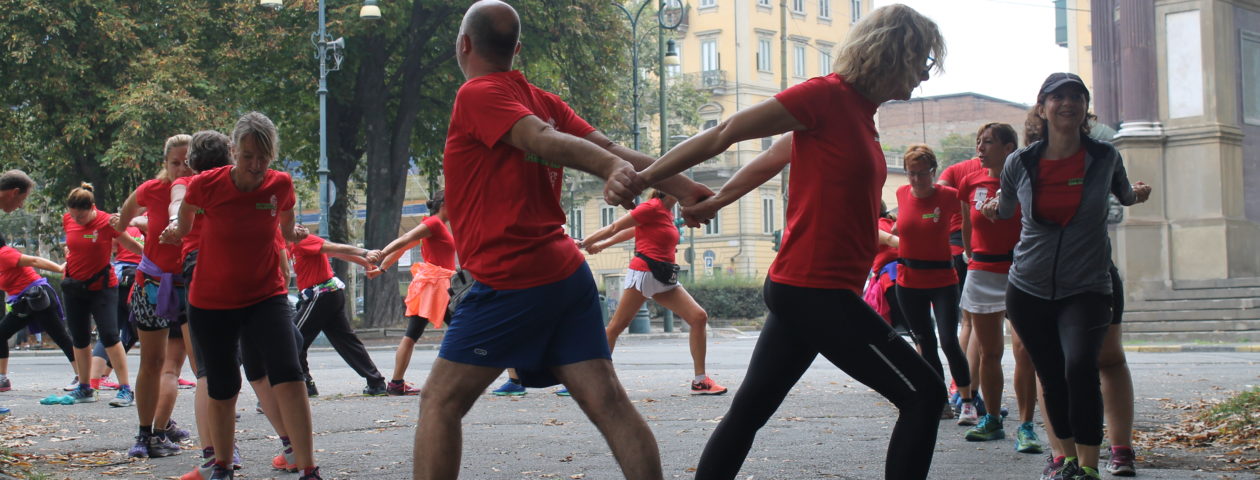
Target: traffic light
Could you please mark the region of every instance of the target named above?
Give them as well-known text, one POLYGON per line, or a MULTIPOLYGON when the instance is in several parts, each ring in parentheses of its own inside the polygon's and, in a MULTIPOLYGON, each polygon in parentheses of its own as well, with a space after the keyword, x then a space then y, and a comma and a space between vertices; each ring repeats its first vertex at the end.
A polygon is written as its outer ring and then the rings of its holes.
POLYGON ((780 250, 782 239, 782 230, 775 230, 773 233, 773 243, 772 250, 776 252, 780 250))

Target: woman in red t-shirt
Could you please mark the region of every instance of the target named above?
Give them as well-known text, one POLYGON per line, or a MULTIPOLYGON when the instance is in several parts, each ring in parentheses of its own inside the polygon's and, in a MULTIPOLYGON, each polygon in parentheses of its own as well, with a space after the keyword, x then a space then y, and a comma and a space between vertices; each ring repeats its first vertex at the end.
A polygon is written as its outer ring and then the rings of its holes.
POLYGON ((80 401, 95 401, 97 395, 90 383, 92 357, 90 353, 92 324, 94 319, 100 341, 104 346, 119 380, 119 391, 109 405, 116 407, 133 406, 135 398, 130 386, 125 353, 120 341, 117 313, 117 279, 110 263, 111 252, 114 241, 133 252, 140 252, 143 248, 129 236, 122 234, 110 226, 110 215, 96 208, 92 186, 84 182, 80 187, 71 191, 66 202, 69 211, 63 217, 63 228, 66 238, 67 260, 61 288, 65 299, 67 327, 73 341, 79 385, 70 395, 80 401))
MULTIPOLYGON (((961 392, 970 386, 970 372, 966 357, 958 341, 959 300, 958 279, 952 263, 952 254, 949 243, 950 227, 949 218, 960 210, 956 189, 933 183, 938 164, 933 151, 925 145, 912 145, 904 155, 905 169, 910 184, 897 189, 900 256, 896 284, 898 302, 923 356, 943 379, 944 370, 937 352, 938 333, 941 347, 949 361, 950 373, 961 392)), ((947 404, 941 413, 942 418, 953 418, 952 410, 947 404)), ((965 415, 967 407, 974 408, 971 397, 963 398, 965 415)), ((975 418, 962 415, 958 422, 962 424, 975 418)))
MULTIPOLYGON (((0 288, 6 295, 6 302, 12 307, 0 320, 0 392, 10 391, 13 385, 7 376, 9 359, 8 340, 21 329, 37 326, 54 341, 66 356, 73 369, 76 365, 71 340, 64 327, 62 308, 55 291, 44 278, 35 272, 35 268, 60 273, 64 271, 64 267, 42 257, 26 255, 15 249, 6 245, 4 239, 0 237, 0 288)), ((60 396, 51 396, 46 401, 61 400, 60 396)), ((72 402, 79 403, 79 398, 73 398, 72 402)))
POLYGON ((694 373, 690 391, 694 395, 720 395, 727 392, 727 388, 717 384, 705 372, 707 313, 687 292, 677 280, 676 249, 680 236, 674 221, 673 207, 678 203, 676 199, 657 189, 649 195, 650 199, 611 224, 595 232, 581 242, 589 254, 596 254, 614 245, 634 237, 634 257, 629 264, 618 306, 605 330, 611 350, 620 334, 630 323, 645 301, 650 298, 679 315, 690 326, 689 341, 694 373))
POLYGON ((127 198, 113 227, 120 230, 142 211, 147 220, 146 238, 154 239, 145 243, 131 296, 131 311, 142 347, 135 389, 139 431, 127 455, 140 458, 176 455, 182 450, 168 437, 168 428, 172 426, 170 418, 177 392, 175 380, 166 378, 162 373, 168 357, 178 356, 178 352, 168 352, 167 345, 181 343, 170 339, 172 329, 180 329, 187 316, 183 315, 186 292, 181 272, 179 246, 163 244, 155 240, 168 223, 167 206, 173 181, 193 173, 187 164, 188 145, 191 137, 184 133, 168 138, 164 146, 164 167, 157 177, 143 183, 127 198))
MULTIPOLYGON (((299 241, 306 236, 306 229, 296 223, 294 188, 289 175, 268 168, 277 155, 278 134, 272 121, 260 113, 252 112, 240 117, 232 134, 233 156, 237 163, 198 174, 190 184, 179 214, 174 239, 181 239, 194 226, 194 217, 200 209, 201 237, 197 263, 189 291, 189 322, 194 344, 200 350, 210 398, 208 421, 213 445, 225 448, 235 442, 235 406, 241 383, 238 355, 250 364, 252 358, 262 361, 276 398, 281 419, 293 447, 296 467, 301 470, 301 480, 320 479, 313 457, 311 419, 307 393, 299 359, 300 340, 292 322, 293 310, 287 299, 286 280, 280 275, 282 259, 275 247, 277 227, 287 241, 299 241)), ((230 478, 230 454, 217 451, 212 475, 230 478)))
MULTIPOLYGON (((713 198, 682 211, 690 225, 706 218, 791 165, 787 217, 781 248, 769 271, 764 294, 770 312, 759 338, 747 373, 726 414, 709 441, 698 464, 697 479, 736 477, 757 433, 819 353, 890 400, 900 412, 887 449, 898 454, 885 456, 885 479, 925 478, 929 470, 946 391, 940 376, 865 303, 859 294, 876 253, 880 193, 888 172, 873 117, 880 103, 909 98, 912 92, 944 58, 944 40, 934 22, 906 6, 892 5, 874 10, 852 26, 837 53, 833 74, 804 81, 765 101, 739 111, 716 126, 683 142, 637 176, 647 186, 723 153, 736 142, 787 133, 753 161, 743 166, 713 198)), ((609 201, 626 200, 614 192, 609 201)))
POLYGON ((380 250, 368 253, 368 262, 379 261, 379 267, 368 271, 367 278, 375 278, 396 262, 402 253, 420 245, 423 262, 412 262, 410 269, 412 276, 404 302, 408 325, 395 353, 395 368, 386 389, 390 395, 418 395, 421 391, 404 379, 417 341, 430 323, 436 328, 446 323, 451 315, 448 311, 450 280, 456 269, 456 256, 454 240, 446 224, 448 220, 448 211, 444 203, 445 191, 439 190, 425 203, 430 213, 421 223, 380 250))

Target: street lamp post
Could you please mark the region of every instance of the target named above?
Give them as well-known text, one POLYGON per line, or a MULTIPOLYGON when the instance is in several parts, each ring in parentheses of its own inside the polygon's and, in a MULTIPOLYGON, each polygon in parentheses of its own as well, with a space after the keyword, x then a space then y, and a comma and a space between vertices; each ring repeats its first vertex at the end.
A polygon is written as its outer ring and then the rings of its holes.
MULTIPOLYGON (((311 35, 311 42, 315 46, 319 67, 319 78, 317 92, 319 99, 319 155, 317 173, 319 179, 318 196, 320 213, 319 226, 319 236, 325 239, 329 239, 329 227, 328 223, 330 199, 328 177, 329 173, 327 151, 327 73, 339 70, 343 59, 344 39, 340 37, 333 39, 326 29, 326 15, 325 0, 319 0, 317 8, 318 30, 311 35)), ((378 0, 365 0, 360 10, 360 18, 366 20, 376 20, 381 18, 378 0)), ((277 10, 283 6, 282 0, 260 0, 260 5, 277 10)))

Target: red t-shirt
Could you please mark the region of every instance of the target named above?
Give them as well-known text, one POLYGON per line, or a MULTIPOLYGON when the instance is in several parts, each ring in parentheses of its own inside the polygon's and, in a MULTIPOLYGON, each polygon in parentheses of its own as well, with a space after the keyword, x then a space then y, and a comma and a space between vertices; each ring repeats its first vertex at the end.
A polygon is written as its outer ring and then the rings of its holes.
MULTIPOLYGON (((871 268, 872 271, 877 271, 883 268, 887 264, 899 258, 899 248, 889 246, 882 244, 878 244, 876 256, 871 268)), ((895 225, 895 221, 887 218, 880 217, 878 220, 878 229, 881 231, 891 233, 895 225)))
MULTIPOLYGON (((118 245, 115 255, 115 261, 120 262, 125 262, 138 264, 141 260, 141 256, 130 251, 118 245)), ((145 238, 143 232, 136 227, 128 226, 125 231, 126 235, 131 237, 143 247, 145 243, 145 238)))
MULTIPOLYGON (((901 258, 928 261, 952 261, 952 255, 949 243, 949 216, 960 212, 960 204, 957 190, 951 187, 937 185, 933 194, 926 198, 914 197, 911 186, 907 185, 897 189, 899 246, 901 258)), ((904 287, 926 289, 958 284, 957 272, 952 268, 915 269, 903 264, 898 266, 897 284, 904 287)))
POLYGON ((146 238, 155 239, 144 244, 144 256, 154 263, 162 270, 169 273, 182 273, 182 263, 181 246, 168 244, 158 241, 159 236, 169 223, 169 217, 170 189, 174 183, 154 179, 145 182, 138 187, 135 193, 136 199, 139 205, 147 208, 146 215, 148 222, 146 238))
MULTIPOLYGON (((181 255, 181 259, 186 258, 188 254, 199 249, 203 219, 203 210, 199 209, 194 215, 193 225, 187 234, 182 238, 181 255)), ((186 189, 191 183, 193 176, 186 176, 175 180, 172 185, 184 185, 186 189)), ((185 199, 187 196, 187 190, 185 190, 185 199)))
POLYGON ((18 266, 23 253, 7 245, 0 248, 0 287, 7 295, 17 295, 33 282, 38 281, 41 277, 33 268, 18 266))
POLYGON ((95 217, 86 225, 81 225, 74 221, 69 213, 63 214, 63 228, 66 238, 67 256, 65 266, 65 276, 75 280, 85 281, 103 270, 109 270, 102 278, 104 282, 99 280, 87 286, 89 290, 100 290, 106 286, 117 287, 117 279, 110 267, 110 256, 113 249, 113 240, 120 234, 109 225, 110 214, 97 209, 95 217))
MULTIPOLYGON (((956 163, 946 168, 940 175, 939 180, 947 182, 950 187, 958 189, 966 178, 978 171, 985 171, 978 157, 956 163)), ((961 231, 962 225, 962 218, 959 213, 950 217, 950 233, 961 231)), ((963 246, 950 244, 953 255, 959 255, 963 253, 963 246)))
MULTIPOLYGON (((1021 229, 1021 213, 1017 208, 1013 217, 1006 219, 990 220, 980 212, 979 207, 985 201, 996 196, 996 192, 1000 187, 1000 178, 991 176, 986 168, 967 177, 959 186, 959 198, 966 203, 972 227, 971 232, 971 245, 973 253, 993 255, 1004 255, 1011 254, 1015 245, 1019 240, 1021 229)), ((973 258, 968 267, 969 270, 979 270, 1003 274, 1008 274, 1012 262, 981 262, 973 258)))
POLYGON ((453 230, 461 233, 456 243, 462 265, 477 280, 495 289, 520 289, 554 283, 570 276, 585 261, 575 243, 562 229, 566 217, 560 203, 563 174, 562 168, 501 141, 514 125, 525 116, 534 115, 560 132, 584 138, 595 130, 557 96, 532 86, 518 70, 484 75, 467 81, 458 91, 449 125, 443 160, 447 203, 454 206, 450 219, 453 230))
POLYGON ((1085 171, 1085 149, 1080 150, 1072 156, 1062 159, 1040 159, 1035 193, 1034 212, 1039 219, 1065 226, 1070 222, 1079 206, 1083 188, 1085 171))
POLYGON ((771 266, 768 277, 774 282, 806 288, 847 289, 860 294, 876 252, 881 191, 887 176, 886 165, 874 122, 877 107, 835 74, 809 79, 774 96, 804 128, 794 132, 786 219, 781 248, 771 266))
MULTIPOLYGON (((670 263, 675 263, 676 248, 679 238, 679 233, 674 224, 674 216, 671 210, 665 208, 659 198, 653 198, 641 204, 631 211, 631 215, 638 224, 635 230, 635 250, 655 260, 670 263)), ((629 269, 637 271, 650 271, 647 262, 635 256, 630 262, 629 269)))
POLYGON ((297 276, 297 288, 305 289, 328 280, 334 276, 328 257, 321 250, 325 242, 321 237, 314 235, 309 235, 297 243, 288 243, 288 256, 294 260, 294 270, 297 276))
POLYGON ((280 274, 280 256, 275 243, 281 212, 291 210, 295 203, 293 184, 288 174, 268 169, 261 185, 253 191, 241 193, 232 180, 231 171, 235 166, 224 166, 196 175, 190 185, 184 201, 203 209, 202 234, 197 267, 194 271, 188 301, 197 308, 221 310, 243 308, 271 297, 287 294, 286 281, 280 274))
POLYGON ((423 218, 422 223, 428 228, 430 235, 422 240, 422 247, 421 254, 424 261, 433 265, 452 270, 456 269, 456 251, 453 237, 443 221, 436 214, 423 218))

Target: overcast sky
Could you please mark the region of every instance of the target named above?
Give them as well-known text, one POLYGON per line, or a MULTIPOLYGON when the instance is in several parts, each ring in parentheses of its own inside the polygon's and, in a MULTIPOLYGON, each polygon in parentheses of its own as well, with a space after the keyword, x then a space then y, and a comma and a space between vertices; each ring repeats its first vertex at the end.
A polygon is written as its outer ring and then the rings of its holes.
POLYGON ((1031 104, 1041 83, 1049 73, 1068 70, 1068 50, 1054 43, 1055 14, 1052 0, 874 0, 874 7, 897 3, 906 4, 934 20, 942 30, 947 46, 946 72, 927 81, 915 92, 914 97, 967 92, 974 92, 1026 104, 1031 104))

